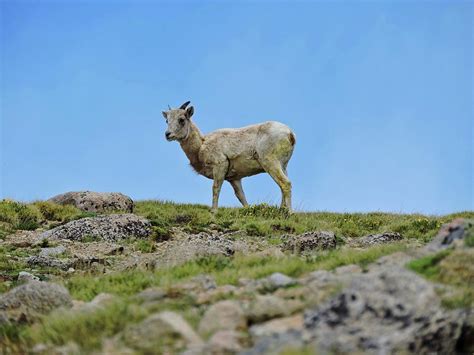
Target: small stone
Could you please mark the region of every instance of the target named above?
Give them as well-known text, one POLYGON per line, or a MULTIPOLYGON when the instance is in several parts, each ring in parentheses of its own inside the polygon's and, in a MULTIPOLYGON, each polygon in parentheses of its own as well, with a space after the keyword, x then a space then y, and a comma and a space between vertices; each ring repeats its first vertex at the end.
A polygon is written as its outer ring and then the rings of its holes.
POLYGON ((40 257, 48 257, 57 256, 63 254, 65 251, 66 253, 66 248, 64 246, 60 245, 61 246, 54 247, 42 248, 39 254, 40 257))
POLYGON ((34 280, 38 281, 39 279, 38 277, 33 275, 33 274, 23 271, 20 271, 17 280, 22 283, 24 282, 28 282, 34 280))
POLYGON ((344 275, 349 274, 358 273, 362 272, 362 268, 358 265, 354 264, 349 264, 351 265, 347 265, 341 266, 335 269, 334 271, 336 275, 344 275))
POLYGON ((249 321, 253 323, 258 323, 273 318, 287 316, 303 307, 303 304, 297 300, 285 300, 273 295, 257 295, 255 299, 247 304, 245 313, 249 321))
POLYGON ((245 340, 245 336, 241 333, 234 330, 223 330, 215 333, 209 340, 208 346, 210 353, 215 354, 233 354, 238 352, 242 350, 242 344, 245 340))
POLYGON ((105 293, 101 293, 96 296, 89 302, 84 303, 78 307, 76 305, 76 309, 87 312, 93 312, 102 309, 113 302, 117 300, 117 297, 111 294, 105 293))
POLYGON ((296 281, 290 277, 281 273, 277 272, 272 274, 266 279, 272 284, 272 286, 275 288, 288 287, 296 284, 296 281))
POLYGON ((184 319, 183 317, 178 314, 174 312, 169 311, 165 311, 158 314, 157 316, 163 323, 167 325, 175 332, 180 335, 186 340, 187 344, 194 345, 202 344, 203 342, 199 336, 184 319))
POLYGON ((69 269, 68 267, 67 273, 71 274, 75 272, 75 269, 71 267, 69 269))
POLYGON ((155 353, 158 348, 161 353, 176 353, 181 351, 188 346, 197 346, 203 344, 202 339, 198 336, 187 322, 178 314, 173 312, 167 311, 151 315, 138 324, 131 325, 123 331, 122 336, 123 341, 130 347, 138 350, 144 353, 155 353))
POLYGON ((219 330, 244 330, 247 326, 247 321, 244 312, 241 307, 236 301, 228 300, 224 300, 211 305, 205 313, 201 320, 199 327, 199 332, 204 335, 213 333, 219 330))
POLYGON ((165 298, 167 294, 166 291, 161 288, 156 287, 152 287, 146 289, 135 295, 135 298, 143 302, 152 302, 161 300, 165 298))
POLYGON ((70 259, 58 259, 50 257, 38 256, 31 256, 26 259, 26 263, 32 268, 37 267, 43 267, 59 269, 65 271, 74 264, 74 261, 70 259))
POLYGON ((215 302, 228 296, 234 294, 238 291, 238 288, 232 285, 225 285, 219 286, 217 288, 206 291, 197 295, 196 302, 198 304, 207 304, 215 302))
POLYGON ((291 331, 301 331, 303 328, 304 319, 302 314, 296 314, 296 315, 289 317, 273 319, 264 323, 258 324, 251 327, 249 331, 253 338, 259 338, 279 333, 283 333, 291 331))
POLYGON ((288 276, 278 272, 276 272, 265 278, 255 281, 249 283, 246 287, 251 288, 256 286, 257 290, 268 292, 272 292, 277 289, 289 287, 297 284, 296 280, 288 276))

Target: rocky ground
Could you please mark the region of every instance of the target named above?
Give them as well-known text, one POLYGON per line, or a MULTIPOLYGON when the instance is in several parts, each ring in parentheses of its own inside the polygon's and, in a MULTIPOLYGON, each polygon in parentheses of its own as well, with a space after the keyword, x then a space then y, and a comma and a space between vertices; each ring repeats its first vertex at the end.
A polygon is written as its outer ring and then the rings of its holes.
POLYGON ((430 234, 439 221, 401 216, 375 216, 363 217, 314 215, 274 215, 272 208, 262 208, 256 218, 254 210, 224 212, 217 218, 189 205, 175 205, 172 219, 164 212, 169 206, 162 205, 156 210, 147 205, 134 207, 133 201, 124 195, 80 192, 61 195, 50 202, 35 205, 42 215, 32 220, 20 205, 6 200, 0 210, 0 218, 5 232, 0 244, 0 275, 2 282, 0 298, 0 342, 2 353, 67 354, 335 354, 374 353, 471 354, 474 350, 474 230, 473 213, 466 213, 441 227, 434 238, 430 234), (352 224, 355 217, 369 230, 378 232, 358 235, 352 224), (233 216, 225 213, 233 213, 245 223, 241 228, 231 224, 233 216), (335 228, 306 230, 321 224, 335 228), (305 232, 298 233, 298 223, 307 226, 305 232), (63 210, 63 206, 73 205, 76 210, 63 210), (261 235, 268 223, 270 234, 261 235), (28 231, 18 225, 33 225, 28 231))

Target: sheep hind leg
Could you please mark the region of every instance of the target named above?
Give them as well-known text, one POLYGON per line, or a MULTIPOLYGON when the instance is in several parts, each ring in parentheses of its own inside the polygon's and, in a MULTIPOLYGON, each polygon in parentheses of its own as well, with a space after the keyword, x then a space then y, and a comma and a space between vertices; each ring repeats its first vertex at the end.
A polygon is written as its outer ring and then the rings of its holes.
POLYGON ((287 207, 291 212, 291 192, 292 186, 290 181, 286 174, 286 169, 284 169, 279 161, 275 160, 276 161, 265 161, 260 163, 264 169, 273 179, 277 183, 281 190, 282 196, 281 207, 287 207))
POLYGON ((224 182, 225 175, 227 171, 228 165, 227 163, 223 164, 222 164, 214 166, 213 171, 213 197, 212 210, 211 208, 212 213, 216 213, 218 209, 218 202, 219 196, 223 182, 224 182))
POLYGON ((232 185, 235 194, 238 199, 244 207, 248 205, 242 186, 240 178, 239 180, 233 180, 228 182, 232 185))

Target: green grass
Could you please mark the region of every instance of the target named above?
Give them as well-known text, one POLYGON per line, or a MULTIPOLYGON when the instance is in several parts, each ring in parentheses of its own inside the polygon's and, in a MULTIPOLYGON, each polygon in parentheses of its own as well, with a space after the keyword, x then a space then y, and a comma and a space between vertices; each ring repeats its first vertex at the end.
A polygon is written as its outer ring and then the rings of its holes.
POLYGON ((111 336, 123 329, 127 324, 137 322, 145 317, 147 313, 144 309, 132 303, 127 302, 123 300, 119 300, 97 311, 91 312, 78 312, 70 311, 53 313, 38 323, 30 327, 21 334, 24 342, 33 344, 43 342, 59 345, 65 344, 69 341, 74 341, 82 348, 88 350, 99 347, 103 337, 111 336))
POLYGON ((444 306, 451 309, 456 308, 468 308, 474 306, 474 248, 456 250, 450 249, 441 251, 436 254, 420 258, 412 261, 407 264, 408 268, 422 275, 433 282, 437 282, 451 286, 452 288, 451 292, 441 292, 441 298, 444 306))
POLYGON ((288 211, 264 204, 251 206, 244 208, 219 208, 218 213, 213 215, 208 206, 191 204, 177 204, 172 202, 152 201, 138 201, 135 207, 135 213, 142 215, 149 219, 161 235, 168 235, 171 227, 179 226, 190 232, 198 232, 207 230, 211 224, 214 229, 225 231, 243 230, 249 235, 264 237, 274 236, 292 233, 301 233, 314 230, 327 230, 334 231, 337 236, 352 237, 359 237, 369 234, 385 232, 398 232, 407 238, 415 238, 424 241, 430 240, 436 233, 442 224, 448 222, 457 217, 474 218, 474 212, 462 212, 444 216, 426 216, 418 214, 397 214, 377 212, 373 213, 341 213, 319 212, 300 212, 289 214, 288 211))
MULTIPOLYGON (((208 206, 193 204, 177 204, 172 202, 152 201, 138 201, 135 207, 135 213, 147 217, 153 223, 155 241, 162 241, 171 237, 171 227, 180 227, 189 232, 207 231, 211 225, 213 229, 224 231, 233 231, 240 230, 244 231, 249 235, 263 237, 273 237, 290 233, 301 233, 314 230, 330 230, 335 232, 338 237, 358 237, 373 233, 388 232, 398 232, 407 238, 414 238, 426 241, 433 237, 441 225, 457 217, 474 218, 474 212, 462 212, 444 216, 426 216, 418 214, 397 214, 377 212, 373 213, 341 213, 319 212, 299 212, 290 214, 287 210, 265 204, 255 205, 244 208, 220 208, 216 215, 212 214, 208 206)), ((0 203, 0 238, 17 230, 32 230, 41 226, 50 227, 76 219, 95 215, 83 212, 72 206, 61 206, 48 201, 39 201, 27 204, 3 199, 0 203)))
POLYGON ((9 200, 0 200, 0 238, 3 238, 7 235, 13 233, 18 230, 34 230, 42 226, 46 227, 53 226, 91 215, 91 214, 83 212, 72 206, 64 206, 46 201, 39 201, 27 204, 9 200))
POLYGON ((429 255, 412 261, 407 264, 408 268, 420 274, 429 279, 434 279, 439 276, 440 270, 440 263, 444 258, 450 254, 452 250, 448 249, 437 253, 433 255, 429 255))

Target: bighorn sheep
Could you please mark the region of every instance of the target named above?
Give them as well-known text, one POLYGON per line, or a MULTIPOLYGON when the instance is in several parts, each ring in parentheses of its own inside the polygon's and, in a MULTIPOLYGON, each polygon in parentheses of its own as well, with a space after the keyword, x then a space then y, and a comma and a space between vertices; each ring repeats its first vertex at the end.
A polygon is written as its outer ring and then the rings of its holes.
POLYGON ((204 136, 191 119, 194 112, 193 106, 187 107, 191 102, 187 101, 177 109, 170 109, 162 112, 168 126, 165 135, 168 141, 178 140, 191 165, 197 173, 213 180, 213 196, 212 211, 217 212, 219 194, 224 180, 228 181, 232 186, 236 196, 244 207, 247 203, 241 183, 241 178, 267 172, 280 187, 282 194, 281 206, 291 210, 291 183, 288 178, 286 169, 296 142, 295 135, 288 126, 278 122, 270 121, 236 129, 219 129, 204 136))

